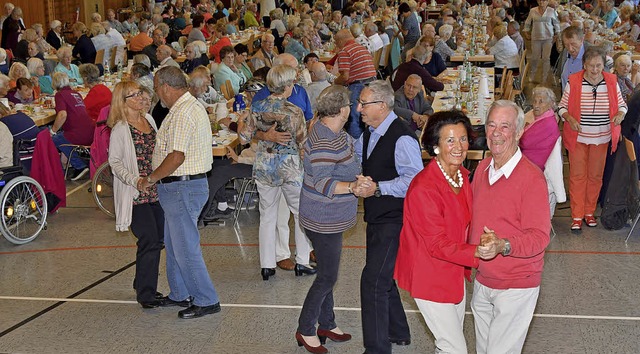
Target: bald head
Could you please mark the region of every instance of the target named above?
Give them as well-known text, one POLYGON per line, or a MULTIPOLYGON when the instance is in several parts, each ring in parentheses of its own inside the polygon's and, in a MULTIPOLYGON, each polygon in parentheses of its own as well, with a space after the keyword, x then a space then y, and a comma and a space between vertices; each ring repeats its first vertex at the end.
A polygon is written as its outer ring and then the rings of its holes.
POLYGON ((339 48, 343 48, 347 41, 354 39, 353 35, 349 29, 342 29, 337 32, 335 36, 335 42, 338 47, 339 48))
POLYGON ((327 76, 327 72, 326 69, 325 64, 324 64, 320 62, 315 62, 317 63, 313 63, 309 68, 309 70, 313 82, 326 80, 327 76))
POLYGON ((283 53, 276 56, 276 57, 273 62, 274 67, 275 66, 280 65, 286 65, 291 67, 295 69, 297 69, 298 66, 298 62, 296 58, 292 55, 288 53, 283 53))

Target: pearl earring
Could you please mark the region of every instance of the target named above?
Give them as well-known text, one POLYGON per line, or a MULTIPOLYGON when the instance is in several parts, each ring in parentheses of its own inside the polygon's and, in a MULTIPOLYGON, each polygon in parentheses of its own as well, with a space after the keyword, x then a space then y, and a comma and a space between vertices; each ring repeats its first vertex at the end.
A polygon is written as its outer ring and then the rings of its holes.
POLYGON ((438 147, 434 147, 434 152, 437 156, 439 153, 439 148, 438 147))

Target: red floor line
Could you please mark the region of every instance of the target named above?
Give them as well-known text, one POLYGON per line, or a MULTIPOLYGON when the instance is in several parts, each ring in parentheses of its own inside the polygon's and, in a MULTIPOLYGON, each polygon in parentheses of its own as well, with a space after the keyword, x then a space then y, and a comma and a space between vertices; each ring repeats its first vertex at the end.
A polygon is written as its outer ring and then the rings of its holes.
MULTIPOLYGON (((94 246, 72 247, 40 249, 13 251, 1 251, 0 255, 5 255, 48 252, 71 251, 81 251, 99 249, 110 249, 135 248, 137 245, 113 245, 111 246, 94 246)), ((547 250, 546 253, 557 254, 578 254, 601 255, 640 255, 640 252, 635 252, 613 251, 608 252, 602 251, 589 251, 567 250, 547 250)), ((213 244, 201 244, 202 247, 257 247, 260 245, 253 243, 242 244, 226 243, 217 243, 213 244)), ((367 246, 347 245, 342 248, 349 249, 365 249, 367 246)))

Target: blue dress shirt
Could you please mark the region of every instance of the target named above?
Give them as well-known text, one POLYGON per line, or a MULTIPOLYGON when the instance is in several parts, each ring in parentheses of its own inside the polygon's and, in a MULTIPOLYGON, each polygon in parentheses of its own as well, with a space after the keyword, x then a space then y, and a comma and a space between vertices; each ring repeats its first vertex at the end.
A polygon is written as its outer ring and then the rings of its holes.
MULTIPOLYGON (((313 118, 313 112, 311 106, 311 104, 305 89, 301 85, 295 84, 293 88, 291 96, 286 100, 302 109, 304 113, 305 119, 307 122, 313 118)), ((266 85, 261 90, 257 92, 253 98, 253 101, 259 101, 263 100, 271 94, 266 85)))
POLYGON ((563 68, 561 77, 562 83, 562 88, 563 92, 568 81, 568 77, 572 74, 577 72, 583 69, 582 59, 585 49, 584 42, 579 52, 575 59, 570 56, 572 55, 567 54, 568 56, 566 60, 563 68))
MULTIPOLYGON (((400 198, 405 198, 409 186, 413 178, 423 169, 423 165, 421 151, 417 140, 412 137, 404 135, 397 140, 394 154, 396 170, 399 176, 392 180, 386 181, 379 181, 378 184, 382 195, 389 195, 400 198)), ((371 133, 368 146, 368 158, 379 140, 387 131, 392 122, 399 117, 392 111, 377 128, 368 127, 371 133)), ((355 143, 355 152, 362 162, 363 144, 363 135, 361 135, 355 143)))

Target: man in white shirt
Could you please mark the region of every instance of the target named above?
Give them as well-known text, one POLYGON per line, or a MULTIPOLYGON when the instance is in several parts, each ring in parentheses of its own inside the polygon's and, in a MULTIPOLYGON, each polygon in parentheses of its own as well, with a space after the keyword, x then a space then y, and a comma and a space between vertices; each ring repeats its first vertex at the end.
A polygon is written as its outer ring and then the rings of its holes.
POLYGON ((384 46, 383 42, 378 32, 378 28, 376 24, 372 22, 370 22, 365 25, 365 31, 364 29, 365 34, 369 40, 370 44, 370 50, 373 54, 378 50, 384 46))
POLYGON ((363 46, 372 54, 371 43, 369 39, 363 32, 362 26, 361 25, 356 23, 357 24, 353 24, 350 28, 351 33, 355 39, 355 41, 359 44, 363 46))
POLYGON ((105 29, 106 35, 111 38, 112 41, 116 48, 115 64, 116 66, 119 64, 125 65, 124 60, 124 55, 126 48, 126 42, 120 32, 113 28, 109 21, 105 21, 101 23, 105 29))

